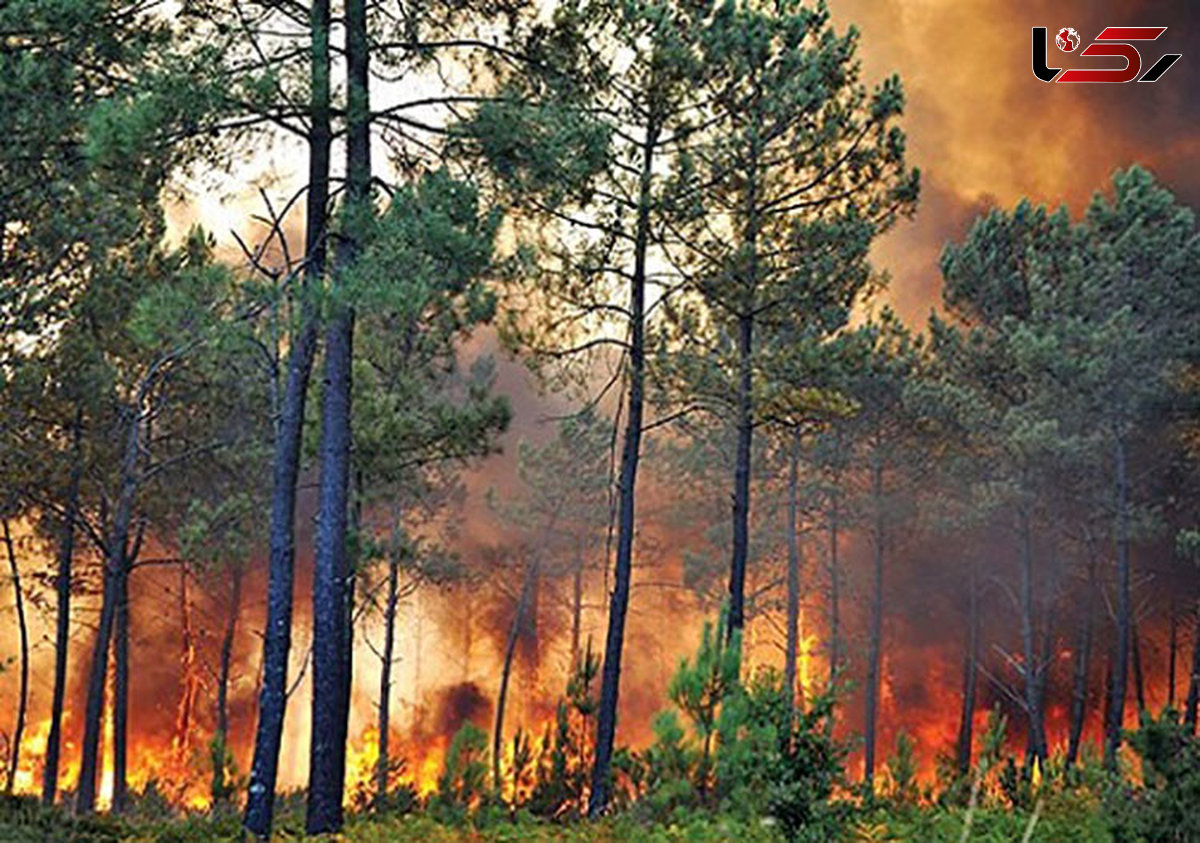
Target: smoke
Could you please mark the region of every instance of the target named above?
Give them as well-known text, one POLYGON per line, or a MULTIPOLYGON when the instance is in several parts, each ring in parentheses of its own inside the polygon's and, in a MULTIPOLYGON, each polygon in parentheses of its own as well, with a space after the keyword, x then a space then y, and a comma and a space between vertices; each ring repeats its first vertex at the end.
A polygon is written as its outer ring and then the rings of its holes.
MULTIPOLYGON (((1114 170, 1137 162, 1149 167, 1187 203, 1200 199, 1200 173, 1193 165, 1200 140, 1196 119, 1200 106, 1192 94, 1200 83, 1200 57, 1189 54, 1188 39, 1200 23, 1200 7, 1188 2, 1085 2, 1077 0, 1046 6, 1033 0, 962 2, 933 0, 888 4, 859 0, 832 0, 831 9, 836 26, 857 25, 862 33, 860 54, 868 83, 899 72, 909 98, 905 119, 911 162, 922 169, 924 192, 914 222, 901 224, 878 245, 876 260, 894 275, 889 297, 904 318, 919 322, 939 300, 937 258, 947 240, 961 238, 978 209, 988 205, 1010 206, 1023 197, 1080 212, 1093 192, 1104 188, 1114 170), (1087 43, 1108 25, 1166 25, 1169 30, 1158 40, 1140 46, 1145 67, 1167 51, 1184 55, 1156 84, 1043 84, 1031 74, 1030 28, 1074 26, 1087 43)), ((1102 61, 1065 55, 1050 46, 1054 66, 1105 66, 1102 61)))

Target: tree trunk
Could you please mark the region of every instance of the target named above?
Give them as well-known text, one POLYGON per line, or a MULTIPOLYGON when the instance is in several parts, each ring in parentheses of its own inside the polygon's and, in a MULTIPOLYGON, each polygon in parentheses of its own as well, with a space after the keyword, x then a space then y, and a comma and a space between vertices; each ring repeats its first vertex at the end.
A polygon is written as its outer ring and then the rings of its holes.
POLYGON ((611 790, 610 770, 615 738, 623 641, 632 575, 632 556, 635 520, 635 491, 642 433, 645 366, 645 295, 647 254, 649 241, 651 189, 657 129, 653 126, 648 129, 642 151, 633 276, 630 280, 630 336, 628 414, 624 431, 619 484, 617 539, 614 586, 611 593, 597 722, 595 753, 592 771, 588 815, 593 818, 602 815, 607 808, 611 790))
POLYGON ((1132 617, 1130 626, 1131 642, 1131 655, 1135 694, 1139 717, 1147 712, 1145 694, 1145 687, 1140 639, 1136 617, 1132 617))
POLYGON ((1169 708, 1175 709, 1177 687, 1176 683, 1178 638, 1178 613, 1174 598, 1172 597, 1169 610, 1168 670, 1168 685, 1167 704, 1169 708))
MULTIPOLYGON (((347 685, 351 668, 348 657, 350 588, 347 558, 347 536, 351 431, 351 379, 354 315, 350 301, 335 299, 326 334, 318 526, 315 547, 313 594, 313 664, 312 735, 306 825, 308 834, 332 833, 342 828, 345 769, 345 736, 348 713, 347 685)), ((353 223, 371 213, 370 182, 369 50, 365 0, 348 0, 345 8, 347 79, 347 189, 345 217, 349 222, 337 254, 338 289, 345 290, 343 277, 355 262, 359 248, 353 223)))
POLYGON ((750 477, 753 427, 752 418, 752 368, 753 318, 747 313, 738 318, 738 343, 739 365, 736 417, 736 447, 733 502, 732 551, 729 586, 729 618, 727 628, 727 638, 731 642, 742 632, 745 621, 745 583, 749 546, 750 477))
POLYGON ((174 749, 179 761, 186 761, 190 748, 190 739, 196 694, 195 662, 196 658, 188 584, 190 576, 189 566, 185 563, 180 565, 179 606, 182 623, 181 648, 181 693, 175 728, 174 749))
POLYGON ((876 442, 876 451, 872 458, 872 496, 874 505, 873 522, 873 583, 870 614, 868 670, 865 705, 865 749, 864 782, 870 792, 874 792, 874 779, 879 696, 881 683, 883 572, 885 534, 883 505, 882 464, 876 442))
MULTIPOLYGON (((834 693, 840 678, 841 665, 840 612, 840 573, 839 550, 840 506, 838 490, 835 485, 831 492, 828 523, 829 535, 829 574, 830 578, 829 607, 829 625, 830 629, 829 652, 829 669, 827 689, 830 694, 834 693)), ((825 731, 827 736, 832 737, 836 719, 831 715, 825 721, 825 731)))
POLYGON ((1066 761, 1066 765, 1069 769, 1077 762, 1086 715, 1086 711, 1091 652, 1093 644, 1096 585, 1096 563, 1093 552, 1089 549, 1087 589, 1087 596, 1076 649, 1075 668, 1073 682, 1071 714, 1066 761))
POLYGON ((95 810, 97 777, 99 762, 101 731, 108 666, 108 658, 112 635, 113 617, 115 613, 114 578, 110 562, 106 559, 104 565, 103 590, 99 620, 92 651, 87 689, 81 762, 76 798, 76 812, 89 814, 95 810))
POLYGON ((577 542, 575 550, 575 555, 572 588, 572 597, 571 646, 569 680, 573 678, 578 669, 580 661, 581 631, 583 584, 583 562, 582 551, 577 542))
POLYGON ((129 664, 130 652, 129 570, 127 561, 123 560, 115 577, 116 602, 113 658, 114 662, 113 737, 113 796, 112 809, 114 813, 122 813, 128 808, 128 725, 130 668, 129 664))
POLYGON ((218 681, 216 732, 213 739, 213 768, 212 795, 214 803, 225 801, 232 795, 232 789, 226 781, 226 773, 229 748, 229 724, 228 697, 233 649, 238 619, 240 612, 244 571, 242 564, 234 564, 231 574, 231 590, 220 654, 218 681))
POLYGON ((800 634, 799 621, 801 568, 797 520, 798 516, 798 483, 801 437, 800 431, 797 427, 793 431, 789 457, 787 531, 788 557, 786 622, 785 681, 789 711, 794 711, 797 697, 797 666, 800 634))
POLYGON ((1117 635, 1111 704, 1106 733, 1105 762, 1109 769, 1116 770, 1117 752, 1122 741, 1128 664, 1130 660, 1131 626, 1132 620, 1128 489, 1125 447, 1123 438, 1118 434, 1114 439, 1114 467, 1116 478, 1117 599, 1116 615, 1117 635))
POLYGON ((1024 704, 1028 718, 1027 761, 1031 762, 1035 759, 1043 766, 1046 759, 1046 749, 1039 677, 1041 669, 1035 643, 1034 614, 1034 586, 1032 528, 1028 511, 1023 506, 1019 515, 1021 554, 1021 589, 1020 594, 1021 628, 1023 663, 1024 704))
POLYGON ((503 729, 508 687, 510 681, 513 658, 525 615, 538 575, 538 564, 535 560, 527 566, 506 646, 497 701, 492 743, 492 770, 493 786, 497 796, 503 800, 503 790, 501 776, 501 750, 503 739, 503 729))
POLYGON ((312 0, 310 11, 311 39, 308 190, 305 231, 305 262, 300 298, 300 323, 288 355, 287 379, 274 445, 270 535, 268 600, 256 734, 243 826, 260 840, 270 839, 279 757, 287 699, 287 677, 291 640, 294 569, 294 521, 306 398, 318 338, 316 309, 313 300, 323 277, 326 260, 326 232, 331 144, 330 97, 330 0, 312 0))
POLYGON ((1197 733, 1198 711, 1200 707, 1200 602, 1193 611, 1192 660, 1188 694, 1185 705, 1184 721, 1189 732, 1193 734, 1197 733))
POLYGON ((978 672, 980 619, 979 614, 979 566, 977 558, 973 555, 969 564, 967 641, 964 656, 963 692, 959 731, 956 749, 956 762, 959 775, 964 777, 969 773, 973 751, 973 721, 976 704, 978 672))
POLYGON ((79 496, 82 473, 82 406, 78 403, 72 431, 73 441, 72 465, 66 496, 66 504, 59 547, 55 582, 56 602, 55 661, 50 723, 43 772, 42 802, 46 805, 53 805, 57 796, 62 720, 65 699, 70 631, 70 612, 75 531, 79 510, 79 496))
MULTIPOLYGON (((378 709, 378 726, 379 756, 375 773, 375 797, 377 801, 385 798, 388 791, 390 767, 390 701, 395 643, 395 624, 399 599, 400 550, 393 548, 388 557, 388 575, 386 599, 384 609, 384 644, 381 662, 380 695, 378 709)), ((401 528, 397 518, 397 530, 401 528)))
POLYGON ((23 738, 28 702, 29 664, 29 638, 19 569, 8 519, 4 518, 2 523, 3 531, 3 538, 8 557, 15 600, 15 609, 18 625, 20 646, 19 653, 19 681, 16 719, 12 736, 11 754, 5 788, 8 795, 12 795, 20 759, 21 742, 23 738))
POLYGON ((114 622, 119 625, 125 648, 121 653, 121 635, 114 656, 116 662, 114 728, 114 810, 122 809, 125 796, 124 768, 125 762, 122 740, 125 736, 128 692, 128 559, 130 530, 139 483, 137 471, 141 442, 142 402, 150 383, 146 379, 130 412, 129 426, 121 470, 122 483, 110 530, 105 542, 104 581, 100 618, 90 666, 81 763, 75 810, 84 813, 94 812, 96 805, 96 789, 109 650, 112 643, 114 622))

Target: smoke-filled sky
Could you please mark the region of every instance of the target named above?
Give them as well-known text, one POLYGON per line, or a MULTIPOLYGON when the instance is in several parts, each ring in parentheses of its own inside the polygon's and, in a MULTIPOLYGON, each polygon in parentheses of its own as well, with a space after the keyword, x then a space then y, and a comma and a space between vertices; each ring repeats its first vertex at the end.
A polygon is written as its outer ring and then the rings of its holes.
MULTIPOLYGON (((1200 112, 1200 51, 1195 50, 1200 23, 1200 4, 1183 0, 1072 0, 1050 3, 1027 0, 829 0, 838 29, 852 23, 860 29, 865 78, 871 83, 894 71, 900 74, 909 97, 905 121, 912 163, 922 168, 923 192, 915 220, 902 224, 879 245, 877 261, 894 275, 890 298, 906 318, 921 320, 938 295, 937 259, 946 240, 961 237, 977 212, 988 205, 1010 206, 1023 196, 1057 205, 1065 201, 1076 214, 1116 168, 1143 162, 1190 204, 1200 200, 1200 134, 1196 119, 1200 112), (1051 34, 1066 26, 1077 29, 1085 45, 1107 25, 1168 26, 1160 39, 1139 45, 1145 70, 1166 51, 1184 56, 1155 84, 1045 84, 1031 72, 1031 26, 1046 26, 1051 34)), ((1051 67, 1119 67, 1122 60, 1084 59, 1060 52, 1052 42, 1048 48, 1051 67)))

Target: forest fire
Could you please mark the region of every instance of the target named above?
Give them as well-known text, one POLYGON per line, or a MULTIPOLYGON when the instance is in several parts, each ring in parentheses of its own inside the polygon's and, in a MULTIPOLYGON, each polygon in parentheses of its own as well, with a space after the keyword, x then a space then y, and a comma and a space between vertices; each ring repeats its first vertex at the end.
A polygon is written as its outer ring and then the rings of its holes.
MULTIPOLYGON (((423 798, 435 793, 453 735, 467 722, 491 732, 497 679, 503 668, 504 607, 480 614, 457 587, 416 594, 409 606, 396 695, 399 705, 388 744, 396 765, 388 781, 410 786, 423 798), (495 629, 486 629, 488 615, 495 615, 495 629)), ((151 787, 167 803, 193 811, 211 806, 212 675, 219 657, 220 608, 193 588, 194 648, 193 676, 185 676, 186 661, 163 663, 135 678, 129 781, 135 793, 151 787), (194 716, 180 720, 180 707, 192 695, 194 716)), ((918 778, 923 786, 934 786, 953 761, 962 708, 962 620, 945 611, 935 629, 929 628, 918 596, 910 610, 889 616, 882 677, 879 741, 887 758, 901 732, 914 740, 918 778)), ((655 740, 649 723, 666 706, 666 690, 678 660, 690 655, 698 642, 674 630, 697 628, 705 613, 698 598, 681 599, 674 588, 651 590, 630 634, 639 642, 628 668, 640 678, 622 704, 622 733, 632 749, 643 750, 655 740)), ((512 701, 504 732, 502 769, 511 775, 514 732, 525 733, 536 759, 554 722, 553 711, 569 680, 568 641, 552 583, 548 583, 540 620, 527 625, 527 635, 544 639, 546 630, 560 637, 519 648, 514 673, 519 695, 512 701), (521 660, 537 653, 540 662, 521 660)), ((378 692, 377 630, 367 625, 358 646, 354 695, 356 703, 347 761, 346 804, 360 803, 374 791, 380 747, 378 726, 373 720, 378 692)), ((829 674, 827 621, 818 547, 810 547, 798 655, 798 699, 813 700, 826 689, 829 674)), ((1000 604, 986 611, 985 625, 998 631, 972 718, 975 734, 983 734, 993 707, 1006 714, 1010 751, 1024 753, 1027 726, 1000 644, 1012 619, 1000 604)), ((232 770, 244 777, 252 748, 255 682, 254 655, 262 609, 249 602, 241 608, 235 652, 239 666, 230 698, 232 770)), ((142 572, 133 614, 153 622, 135 640, 135 657, 152 661, 154 653, 177 651, 184 637, 183 617, 162 613, 160 597, 177 589, 175 572, 151 568, 142 572)), ((1064 615, 1057 620, 1056 654, 1050 669, 1045 720, 1052 753, 1065 753, 1071 725, 1071 679, 1076 657, 1070 638, 1079 619, 1064 615)), ((851 752, 847 773, 852 781, 862 773, 861 644, 844 642, 848 671, 836 730, 851 752)), ((1167 630, 1147 624, 1140 629, 1141 695, 1149 712, 1166 706, 1169 691, 1167 630)), ((287 722, 289 752, 298 762, 284 767, 281 789, 303 789, 309 729, 305 665, 299 661, 287 722)), ((23 739, 15 791, 38 794, 49 726, 43 693, 31 697, 31 722, 23 739)), ((766 667, 780 669, 782 619, 776 611, 754 616, 747 641, 747 672, 766 667)), ((1095 660, 1088 683, 1084 737, 1094 747, 1103 735, 1103 662, 1095 660)), ((73 792, 79 774, 79 727, 71 706, 66 719, 61 788, 73 792)), ((98 789, 102 806, 112 804, 113 760, 106 754, 98 789)), ((1178 641, 1175 706, 1188 682, 1178 641)), ((669 560, 646 571, 659 585, 673 565, 669 560)), ((852 631, 863 607, 849 604, 843 621, 852 631)), ((854 583, 857 549, 848 542, 848 583, 854 583)), ((585 615, 582 636, 599 636, 603 627, 585 615)), ((34 687, 45 687, 44 661, 36 661, 34 687)), ((113 722, 105 717, 104 743, 111 746, 113 722)), ((1136 725, 1137 708, 1127 713, 1127 726, 1136 725)), ((303 619, 308 606, 297 600, 296 610, 303 619)))
POLYGON ((572 823, 583 840, 849 840, 1006 839, 1058 843, 1200 839, 1193 801, 1200 783, 1200 279, 1195 67, 1177 40, 1198 19, 1195 4, 1128 5, 1061 3, 1052 22, 1031 2, 690 0, 379 3, 372 0, 0 3, 0 747, 0 835, 158 837, 156 823, 220 841, 327 835, 539 840, 572 823), (1079 72, 1098 31, 1151 34, 1166 56, 1140 85, 1046 85, 1048 32, 1073 31, 1051 60, 1079 72))

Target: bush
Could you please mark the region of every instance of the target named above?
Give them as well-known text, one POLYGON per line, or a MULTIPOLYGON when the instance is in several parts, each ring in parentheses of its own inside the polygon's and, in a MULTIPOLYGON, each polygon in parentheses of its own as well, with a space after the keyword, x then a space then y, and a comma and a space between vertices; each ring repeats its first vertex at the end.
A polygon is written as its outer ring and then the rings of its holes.
POLYGON ((799 712, 791 705, 790 694, 777 670, 759 670, 748 686, 736 685, 722 706, 718 731, 717 785, 723 809, 748 818, 756 815, 772 817, 789 840, 827 841, 836 838, 840 824, 839 811, 831 803, 834 787, 840 782, 843 751, 829 738, 823 725, 832 712, 832 698, 819 697, 807 711, 799 712))
POLYGON ((1105 806, 1116 843, 1189 843, 1200 840, 1200 752, 1200 741, 1180 724, 1178 713, 1168 709, 1158 720, 1144 714, 1139 730, 1129 734, 1130 744, 1141 760, 1143 784, 1139 787, 1123 779, 1112 782, 1105 795, 1105 806))

